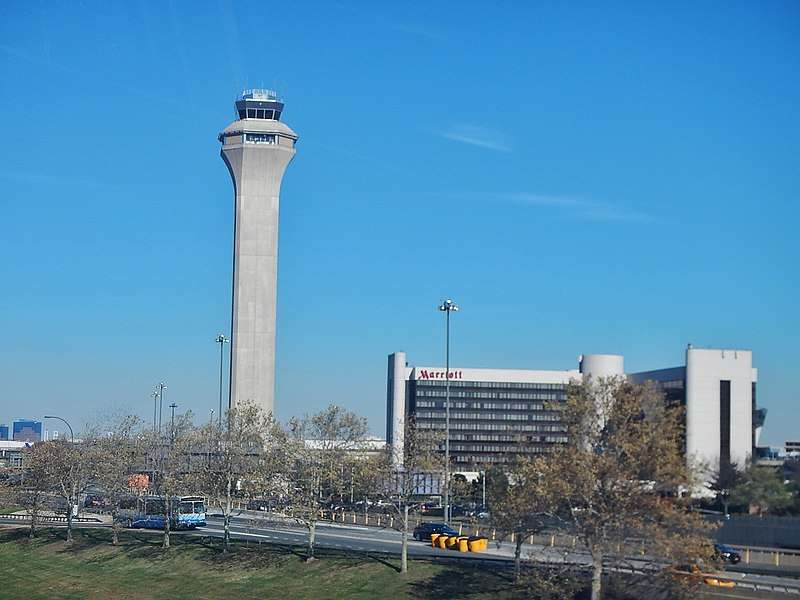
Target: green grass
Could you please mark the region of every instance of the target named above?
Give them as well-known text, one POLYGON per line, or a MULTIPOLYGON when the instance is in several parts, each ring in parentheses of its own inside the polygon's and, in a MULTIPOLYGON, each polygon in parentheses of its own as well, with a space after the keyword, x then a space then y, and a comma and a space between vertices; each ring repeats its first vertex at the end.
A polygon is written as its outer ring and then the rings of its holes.
POLYGON ((148 532, 122 532, 119 547, 110 546, 110 531, 98 529, 80 529, 76 531, 74 545, 67 547, 63 540, 63 530, 42 530, 36 540, 29 542, 23 529, 0 530, 0 578, 3 597, 56 600, 65 599, 216 599, 221 598, 252 599, 279 598, 283 600, 306 599, 368 599, 385 598, 389 600, 434 598, 499 599, 512 597, 510 574, 411 560, 409 573, 402 575, 398 572, 398 559, 319 550, 319 559, 309 563, 303 561, 301 549, 274 545, 238 545, 226 556, 220 552, 219 541, 179 535, 172 536, 173 547, 166 552, 160 548, 161 536, 148 532))
POLYGON ((11 514, 12 514, 23 509, 19 506, 7 506, 5 507, 0 508, 0 515, 11 514))

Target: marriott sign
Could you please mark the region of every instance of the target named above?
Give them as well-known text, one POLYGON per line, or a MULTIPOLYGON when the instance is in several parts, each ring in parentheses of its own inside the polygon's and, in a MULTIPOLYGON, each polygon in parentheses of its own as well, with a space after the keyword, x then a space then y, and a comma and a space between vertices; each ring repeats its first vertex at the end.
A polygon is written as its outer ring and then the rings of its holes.
POLYGON ((427 380, 432 379, 463 379, 463 372, 460 370, 452 370, 448 373, 444 370, 439 370, 417 369, 417 374, 416 379, 423 379, 427 380))

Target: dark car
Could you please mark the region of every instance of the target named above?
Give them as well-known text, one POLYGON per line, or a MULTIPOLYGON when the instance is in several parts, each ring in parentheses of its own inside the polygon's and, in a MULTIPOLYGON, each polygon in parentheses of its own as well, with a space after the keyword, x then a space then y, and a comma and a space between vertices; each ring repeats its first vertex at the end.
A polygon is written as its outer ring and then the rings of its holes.
POLYGON ((739 563, 741 559, 741 553, 733 547, 723 544, 716 543, 714 546, 715 555, 720 559, 726 562, 733 564, 739 563))
POLYGON ((421 541, 430 541, 431 535, 436 533, 456 536, 459 533, 444 523, 421 523, 414 529, 413 534, 414 539, 421 541))

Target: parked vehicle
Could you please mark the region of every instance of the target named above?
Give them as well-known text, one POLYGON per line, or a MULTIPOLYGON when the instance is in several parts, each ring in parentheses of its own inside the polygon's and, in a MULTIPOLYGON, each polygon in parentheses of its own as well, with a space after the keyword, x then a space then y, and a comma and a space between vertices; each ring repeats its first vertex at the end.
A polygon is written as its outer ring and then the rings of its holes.
POLYGON ((84 508, 103 508, 109 506, 109 501, 101 495, 91 494, 87 495, 84 501, 84 508))
POLYGON ((444 512, 444 508, 439 503, 435 502, 430 502, 420 505, 420 513, 431 516, 443 516, 444 512))
POLYGON ((739 551, 732 547, 724 544, 716 543, 714 547, 715 556, 725 562, 728 562, 735 565, 741 561, 741 555, 739 551))
POLYGON ((269 501, 265 499, 253 499, 248 502, 247 508, 248 510, 267 511, 269 506, 269 501))
POLYGON ((436 533, 446 535, 458 536, 458 532, 447 525, 443 523, 429 523, 425 522, 418 525, 413 532, 413 536, 415 540, 424 541, 430 541, 431 535, 436 533))

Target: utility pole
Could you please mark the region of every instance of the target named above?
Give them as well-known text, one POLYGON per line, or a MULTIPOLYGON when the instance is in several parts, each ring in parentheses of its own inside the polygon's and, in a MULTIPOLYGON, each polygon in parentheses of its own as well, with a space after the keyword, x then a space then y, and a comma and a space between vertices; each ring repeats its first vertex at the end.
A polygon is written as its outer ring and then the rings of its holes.
POLYGON ((223 414, 223 384, 224 376, 223 372, 224 358, 224 353, 223 351, 225 343, 229 343, 230 340, 225 337, 221 332, 215 339, 215 342, 219 344, 220 348, 219 377, 219 411, 218 415, 219 425, 221 429, 221 421, 223 414))
POLYGON ((153 425, 153 431, 156 432, 157 430, 157 422, 158 402, 159 394, 157 390, 155 390, 150 394, 154 401, 153 425))
POLYGON ((447 299, 437 308, 446 314, 446 370, 445 429, 445 482, 444 519, 445 523, 449 525, 450 521, 450 413, 450 371, 449 367, 450 357, 450 312, 458 312, 459 308, 452 299, 447 299))
POLYGON ((172 409, 171 412, 171 429, 170 438, 172 442, 174 440, 175 430, 174 425, 175 409, 176 409, 178 405, 177 404, 173 402, 173 403, 168 406, 172 409))
POLYGON ((167 387, 164 382, 160 382, 157 387, 158 393, 158 432, 160 435, 162 428, 162 419, 163 399, 164 391, 167 387))
POLYGON ((214 413, 214 409, 210 409, 209 433, 209 438, 207 442, 207 458, 208 466, 210 469, 211 461, 211 442, 213 433, 214 413))

